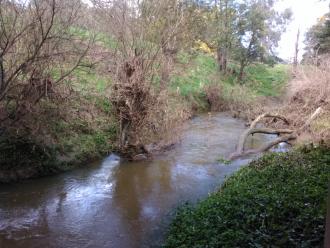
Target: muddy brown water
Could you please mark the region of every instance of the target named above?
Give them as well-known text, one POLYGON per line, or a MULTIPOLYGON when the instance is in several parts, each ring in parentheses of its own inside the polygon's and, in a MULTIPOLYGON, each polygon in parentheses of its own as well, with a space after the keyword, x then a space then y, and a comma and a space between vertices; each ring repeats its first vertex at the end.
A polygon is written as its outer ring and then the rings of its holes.
MULTIPOLYGON (((28 181, 22 183, 0 186, 0 248, 7 248, 21 247, 30 248, 61 247, 65 248, 78 247, 82 248, 107 247, 122 248, 157 247, 163 242, 164 234, 176 208, 186 202, 195 202, 203 198, 220 187, 226 177, 248 163, 250 159, 238 160, 229 165, 220 164, 217 160, 228 155, 233 152, 238 141, 239 136, 245 128, 244 121, 232 118, 226 114, 222 113, 213 115, 201 115, 191 120, 187 125, 183 134, 181 143, 171 150, 157 157, 153 161, 131 162, 120 161, 118 156, 112 155, 101 161, 61 175, 28 181)), ((259 145, 273 137, 264 135, 256 135, 247 142, 247 146, 251 148, 259 145)))

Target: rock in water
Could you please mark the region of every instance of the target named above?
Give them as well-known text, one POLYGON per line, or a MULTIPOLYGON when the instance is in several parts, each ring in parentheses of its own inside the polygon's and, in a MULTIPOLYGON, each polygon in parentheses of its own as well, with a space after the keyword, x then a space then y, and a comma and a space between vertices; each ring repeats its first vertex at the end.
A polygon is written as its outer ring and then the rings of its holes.
POLYGON ((138 161, 147 160, 148 158, 146 154, 137 154, 139 155, 135 155, 133 158, 133 161, 138 161))

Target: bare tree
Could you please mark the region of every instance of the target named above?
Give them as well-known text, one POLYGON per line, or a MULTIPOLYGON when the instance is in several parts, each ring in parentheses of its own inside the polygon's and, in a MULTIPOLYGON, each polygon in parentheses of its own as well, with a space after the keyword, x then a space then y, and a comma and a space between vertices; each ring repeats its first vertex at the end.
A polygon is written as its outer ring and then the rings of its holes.
POLYGON ((296 41, 295 46, 294 60, 293 62, 294 68, 296 68, 298 64, 298 60, 299 48, 300 32, 300 29, 298 29, 296 41))
POLYGON ((1 133, 13 127, 19 127, 20 120, 34 111, 42 99, 46 98, 51 99, 57 95, 57 86, 77 68, 81 64, 89 46, 88 42, 79 40, 73 36, 71 29, 79 13, 80 1, 38 0, 33 0, 24 2, 20 1, 0 0, 0 123, 1 133))
POLYGON ((116 44, 116 48, 109 66, 111 71, 116 79, 113 87, 111 100, 120 124, 120 147, 125 150, 128 146, 141 147, 143 143, 143 134, 140 134, 147 125, 149 129, 155 128, 153 124, 148 121, 150 114, 157 106, 159 115, 159 123, 163 120, 161 102, 162 90, 165 88, 160 85, 166 81, 166 76, 164 76, 157 87, 157 79, 159 75, 166 75, 163 71, 168 69, 166 56, 175 51, 175 43, 179 38, 185 21, 183 7, 179 0, 167 0, 163 1, 149 0, 140 1, 136 0, 131 0, 115 1, 94 1, 94 5, 97 10, 97 16, 101 17, 98 21, 104 29, 103 32, 107 33, 110 38, 114 38, 116 44))

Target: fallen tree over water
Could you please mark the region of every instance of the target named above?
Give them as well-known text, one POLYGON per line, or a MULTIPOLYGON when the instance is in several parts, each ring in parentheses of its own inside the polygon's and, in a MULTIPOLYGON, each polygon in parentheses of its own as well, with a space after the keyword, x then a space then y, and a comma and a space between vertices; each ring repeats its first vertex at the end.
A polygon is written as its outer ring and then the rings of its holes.
POLYGON ((291 125, 287 118, 281 115, 267 113, 260 115, 251 123, 249 128, 241 135, 236 151, 230 155, 229 159, 232 160, 249 155, 260 153, 264 152, 269 150, 275 146, 281 143, 287 143, 291 141, 296 139, 302 132, 309 128, 312 122, 319 116, 322 110, 320 106, 310 117, 303 126, 296 130, 286 129, 257 128, 257 126, 263 119, 272 117, 273 121, 280 120, 284 122, 287 126, 291 125), (246 150, 244 148, 247 138, 251 135, 258 134, 256 133, 267 134, 272 134, 280 136, 278 138, 269 142, 265 144, 259 148, 246 150))

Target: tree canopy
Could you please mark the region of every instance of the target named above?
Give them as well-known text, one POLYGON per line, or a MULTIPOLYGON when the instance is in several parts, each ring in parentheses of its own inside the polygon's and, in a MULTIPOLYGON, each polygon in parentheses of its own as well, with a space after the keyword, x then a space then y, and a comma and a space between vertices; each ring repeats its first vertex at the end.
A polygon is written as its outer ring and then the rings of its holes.
POLYGON ((305 43, 306 45, 306 52, 304 56, 304 59, 316 59, 320 55, 325 54, 330 52, 330 10, 329 12, 322 16, 315 25, 310 28, 306 35, 305 43))

